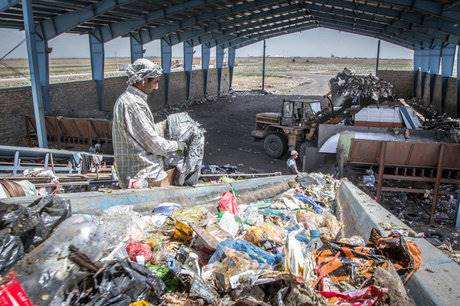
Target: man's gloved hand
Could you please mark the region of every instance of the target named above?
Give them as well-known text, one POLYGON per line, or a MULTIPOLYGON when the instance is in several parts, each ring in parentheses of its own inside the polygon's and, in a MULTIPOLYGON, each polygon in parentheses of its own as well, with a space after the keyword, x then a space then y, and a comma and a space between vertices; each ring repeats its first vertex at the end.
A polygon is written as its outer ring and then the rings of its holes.
POLYGON ((178 146, 178 151, 181 152, 185 152, 185 151, 187 148, 187 144, 183 142, 179 141, 177 142, 178 146))

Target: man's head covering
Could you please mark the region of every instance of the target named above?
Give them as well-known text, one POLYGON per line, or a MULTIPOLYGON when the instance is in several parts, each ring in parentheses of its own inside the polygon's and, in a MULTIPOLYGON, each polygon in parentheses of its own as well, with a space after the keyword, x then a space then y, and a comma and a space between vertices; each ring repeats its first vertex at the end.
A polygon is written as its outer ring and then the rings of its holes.
POLYGON ((299 155, 297 151, 296 150, 292 150, 290 155, 293 156, 299 155))
POLYGON ((132 85, 147 78, 157 78, 161 76, 163 71, 160 66, 154 63, 147 59, 141 58, 136 60, 133 64, 128 65, 126 72, 128 76, 127 84, 132 85))

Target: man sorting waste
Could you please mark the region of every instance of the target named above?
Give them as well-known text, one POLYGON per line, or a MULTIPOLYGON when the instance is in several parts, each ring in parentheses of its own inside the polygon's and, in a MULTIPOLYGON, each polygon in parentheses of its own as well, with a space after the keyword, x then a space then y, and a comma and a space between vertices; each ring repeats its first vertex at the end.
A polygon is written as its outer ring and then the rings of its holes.
POLYGON ((114 106, 112 131, 114 155, 120 187, 128 189, 130 183, 136 182, 138 186, 147 187, 159 186, 166 177, 164 157, 174 152, 183 154, 186 148, 186 143, 179 141, 169 140, 164 138, 166 123, 162 122, 155 124, 153 116, 147 102, 148 95, 158 90, 159 86, 159 81, 162 75, 162 70, 160 66, 146 59, 139 59, 127 67, 128 86, 125 92, 121 94, 114 106))

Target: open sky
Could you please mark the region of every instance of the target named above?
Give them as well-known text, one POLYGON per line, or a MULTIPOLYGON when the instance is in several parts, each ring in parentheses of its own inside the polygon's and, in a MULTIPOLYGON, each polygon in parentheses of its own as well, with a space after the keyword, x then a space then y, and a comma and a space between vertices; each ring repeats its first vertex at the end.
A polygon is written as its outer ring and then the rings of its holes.
MULTIPOLYGON (((341 57, 363 57, 372 58, 376 57, 377 39, 329 29, 320 28, 286 35, 267 40, 267 55, 272 56, 293 56, 316 57, 328 57, 332 54, 341 57)), ((53 47, 51 58, 82 58, 89 57, 89 45, 87 35, 69 34, 62 34, 49 42, 49 47, 53 47)), ((0 29, 0 58, 24 39, 24 32, 8 29, 0 29)), ((117 38, 105 44, 105 52, 107 57, 129 57, 129 38, 117 38)), ((410 59, 414 56, 411 50, 389 43, 382 41, 381 58, 405 58, 410 59)), ((262 43, 260 42, 237 50, 237 56, 262 56, 262 43)), ((147 56, 160 56, 160 45, 158 40, 144 46, 147 56)), ((26 51, 25 42, 6 58, 17 58, 26 57, 26 51)), ((173 46, 173 56, 182 56, 182 44, 173 46)), ((200 54, 200 48, 196 48, 195 57, 200 54)))

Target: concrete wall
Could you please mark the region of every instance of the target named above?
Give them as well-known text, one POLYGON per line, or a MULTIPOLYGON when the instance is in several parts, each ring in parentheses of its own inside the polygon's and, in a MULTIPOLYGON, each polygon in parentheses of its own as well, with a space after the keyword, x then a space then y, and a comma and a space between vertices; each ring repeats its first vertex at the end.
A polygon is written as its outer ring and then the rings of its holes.
MULTIPOLYGON (((414 300, 416 305, 460 305, 460 297, 458 293, 460 290, 460 282, 458 281, 460 273, 460 266, 441 251, 422 238, 413 238, 405 237, 417 244, 421 251, 421 267, 409 280, 407 284, 408 292, 414 300)), ((359 235, 367 240, 372 228, 376 228, 386 235, 390 233, 382 228, 381 224, 391 224, 402 231, 408 231, 409 227, 387 210, 346 179, 341 182, 337 195, 339 220, 343 221, 344 227, 341 233, 346 237, 354 235, 359 235)))
POLYGON ((457 92, 457 79, 451 77, 446 79, 446 94, 443 100, 443 77, 439 75, 433 77, 429 74, 423 74, 420 72, 416 75, 411 71, 402 71, 380 70, 378 72, 378 76, 383 79, 390 82, 394 85, 394 92, 397 97, 408 99, 412 98, 414 96, 419 99, 424 106, 432 106, 436 111, 447 113, 449 116, 456 117, 460 116, 460 106, 458 105, 457 92), (415 93, 414 90, 414 80, 416 80, 415 85, 415 93))
MULTIPOLYGON (((110 119, 113 106, 117 98, 126 88, 127 77, 107 78, 104 83, 104 103, 101 111, 98 110, 98 102, 95 81, 83 81, 53 84, 49 88, 50 103, 47 115, 57 116, 103 118, 110 119)), ((0 89, 0 144, 7 145, 25 145, 24 137, 26 137, 25 116, 33 116, 33 106, 30 86, 14 88, 0 89)), ((168 105, 178 105, 185 102, 186 94, 185 73, 182 71, 170 73, 168 105)), ((164 80, 161 80, 159 91, 149 96, 148 103, 152 111, 157 111, 165 107, 165 91, 164 80)), ((192 76, 191 99, 197 99, 203 97, 203 71, 194 69, 192 76)), ((217 74, 215 69, 210 69, 208 79, 208 96, 217 96, 217 74)), ((224 68, 221 87, 221 94, 228 92, 229 85, 228 70, 224 68)))
POLYGON ((414 95, 413 90, 414 92, 414 73, 411 71, 405 71, 383 70, 379 70, 377 74, 378 77, 393 84, 394 88, 394 93, 397 97, 407 99, 412 98, 414 95))

